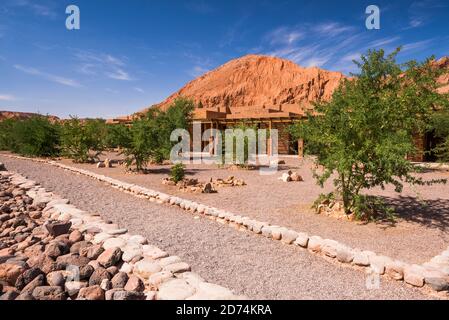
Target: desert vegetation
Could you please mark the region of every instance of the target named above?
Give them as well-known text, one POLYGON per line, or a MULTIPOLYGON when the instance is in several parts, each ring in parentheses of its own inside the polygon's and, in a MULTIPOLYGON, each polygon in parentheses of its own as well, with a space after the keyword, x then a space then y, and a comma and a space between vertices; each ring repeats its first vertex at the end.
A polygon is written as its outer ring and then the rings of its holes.
POLYGON ((118 148, 126 157, 125 162, 128 167, 134 166, 141 172, 149 161, 160 163, 164 160, 169 158, 171 148, 176 142, 170 141, 171 132, 175 129, 187 129, 194 107, 194 103, 187 99, 179 98, 165 111, 153 107, 143 116, 135 120, 130 127, 123 125, 107 125, 103 119, 79 119, 75 116, 61 122, 50 121, 48 117, 41 115, 34 116, 27 119, 8 119, 0 122, 0 150, 8 150, 22 155, 36 157, 50 157, 63 156, 71 159, 75 162, 84 163, 97 161, 102 152, 110 148, 118 148))
MULTIPOLYGON (((400 48, 388 56, 383 50, 369 52, 361 58, 361 62, 355 62, 360 70, 352 80, 344 80, 338 89, 334 92, 332 100, 328 102, 317 103, 315 109, 319 116, 310 114, 306 122, 295 125, 291 128, 291 133, 298 138, 304 138, 309 145, 309 149, 316 157, 316 164, 322 168, 314 173, 321 187, 336 172, 334 181, 335 191, 320 197, 317 202, 327 204, 336 199, 342 203, 346 214, 352 214, 361 219, 368 219, 380 214, 391 213, 378 198, 366 196, 361 191, 377 187, 385 188, 387 184, 393 184, 396 192, 401 192, 404 183, 421 185, 443 182, 445 180, 434 180, 426 181, 413 175, 419 170, 406 156, 417 152, 413 140, 414 134, 434 129, 432 124, 438 128, 439 134, 448 136, 444 124, 448 122, 447 113, 449 102, 449 95, 438 93, 438 85, 435 81, 444 71, 433 67, 433 56, 422 63, 412 61, 402 64, 395 62, 400 48)), ((445 144, 438 145, 438 152, 442 157, 447 156, 447 139, 445 144)))

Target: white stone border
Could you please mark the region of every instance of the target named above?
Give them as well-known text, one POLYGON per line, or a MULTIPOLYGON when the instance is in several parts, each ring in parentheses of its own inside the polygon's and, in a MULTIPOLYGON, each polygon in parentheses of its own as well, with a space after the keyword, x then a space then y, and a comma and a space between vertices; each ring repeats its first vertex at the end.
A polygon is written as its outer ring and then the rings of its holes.
POLYGON ((198 274, 191 272, 191 267, 177 256, 172 256, 155 246, 149 245, 147 239, 140 235, 130 235, 127 229, 121 229, 115 224, 105 223, 98 214, 93 214, 79 209, 69 203, 69 199, 64 199, 52 192, 48 192, 36 182, 25 178, 21 174, 8 171, 0 171, 0 176, 9 177, 12 184, 27 190, 26 194, 35 202, 45 204, 43 212, 50 216, 50 220, 68 221, 72 223, 71 228, 76 229, 83 233, 89 229, 95 228, 98 233, 88 238, 89 234, 85 234, 85 240, 95 244, 101 244, 105 250, 110 248, 119 247, 123 253, 121 258, 124 262, 120 270, 130 275, 135 273, 145 284, 145 292, 146 300, 236 300, 247 299, 243 296, 237 296, 230 290, 222 286, 206 282, 198 274), (141 255, 143 259, 132 263, 132 259, 141 255))
POLYGON ((227 224, 239 230, 247 230, 274 240, 278 240, 285 244, 298 246, 308 250, 309 252, 335 259, 339 263, 365 268, 367 272, 387 276, 392 279, 404 282, 415 287, 422 287, 426 286, 435 291, 443 291, 447 294, 449 287, 449 248, 422 265, 407 263, 368 251, 350 247, 331 239, 324 239, 318 236, 310 236, 306 233, 295 231, 284 227, 271 225, 266 222, 262 222, 210 206, 205 205, 189 200, 174 196, 133 184, 128 183, 86 170, 62 164, 57 161, 23 157, 12 155, 0 154, 7 157, 44 163, 93 178, 125 192, 141 198, 146 198, 153 202, 170 205, 177 206, 186 211, 203 215, 222 224, 227 224))

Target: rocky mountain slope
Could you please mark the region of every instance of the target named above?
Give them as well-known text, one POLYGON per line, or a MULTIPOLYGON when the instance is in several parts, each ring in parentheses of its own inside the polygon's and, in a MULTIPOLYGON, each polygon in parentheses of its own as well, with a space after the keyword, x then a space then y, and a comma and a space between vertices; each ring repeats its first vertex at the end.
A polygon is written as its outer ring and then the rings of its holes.
POLYGON ((230 107, 246 107, 282 109, 283 105, 296 105, 299 109, 299 105, 310 105, 310 102, 317 101, 321 99, 329 99, 339 83, 345 76, 341 73, 323 70, 315 67, 309 68, 304 68, 288 60, 273 57, 257 55, 248 55, 229 62, 207 73, 192 81, 158 105, 163 109, 170 105, 178 96, 190 97, 204 108, 223 110, 230 107))

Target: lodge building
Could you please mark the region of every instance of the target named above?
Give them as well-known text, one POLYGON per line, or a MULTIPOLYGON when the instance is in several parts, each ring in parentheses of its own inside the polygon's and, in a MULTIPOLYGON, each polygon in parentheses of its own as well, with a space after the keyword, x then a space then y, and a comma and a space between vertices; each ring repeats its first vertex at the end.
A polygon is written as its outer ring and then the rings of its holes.
MULTIPOLYGON (((206 130, 211 129, 224 130, 238 125, 243 123, 247 125, 254 126, 260 129, 278 129, 278 155, 296 155, 302 159, 304 152, 304 142, 302 139, 298 140, 293 139, 288 130, 288 126, 296 122, 306 119, 307 108, 299 108, 297 104, 269 107, 263 106, 227 107, 203 108, 195 108, 193 115, 192 120, 195 125, 201 125, 201 137, 206 130)), ((411 161, 436 161, 430 151, 434 147, 437 142, 434 136, 430 133, 423 135, 415 135, 414 140, 418 150, 417 154, 407 156, 411 161)), ((106 120, 110 124, 116 124, 121 123, 131 125, 134 116, 125 116, 106 120)), ((202 143, 202 151, 209 145, 209 152, 214 153, 213 142, 213 137, 202 143)), ((267 154, 271 155, 272 151, 272 143, 269 137, 267 139, 267 154)), ((189 130, 192 138, 193 136, 193 123, 189 130)))

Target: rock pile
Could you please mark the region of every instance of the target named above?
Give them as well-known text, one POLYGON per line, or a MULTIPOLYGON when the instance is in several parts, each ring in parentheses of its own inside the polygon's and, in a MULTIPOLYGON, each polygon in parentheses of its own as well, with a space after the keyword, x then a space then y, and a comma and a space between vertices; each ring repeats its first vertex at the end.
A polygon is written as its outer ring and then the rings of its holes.
POLYGON ((86 213, 68 204, 68 200, 59 198, 20 176, 3 171, 0 176, 0 300, 142 300, 165 299, 199 299, 208 298, 217 299, 236 298, 229 289, 207 283, 199 276, 189 271, 191 267, 176 256, 171 256, 158 248, 148 244, 144 237, 137 235, 129 235, 126 229, 119 229, 117 225, 103 222, 98 215, 86 213))
POLYGON ((345 220, 354 221, 355 219, 355 215, 353 214, 346 214, 344 210, 343 205, 340 201, 332 200, 333 201, 326 200, 324 201, 318 205, 316 210, 317 214, 324 214, 331 217, 341 220, 345 220))
POLYGON ((289 182, 294 181, 298 182, 300 181, 304 181, 302 177, 297 173, 290 170, 287 172, 282 174, 282 176, 278 179, 284 182, 289 182))
POLYGON ((113 161, 107 158, 103 161, 99 161, 97 164, 97 168, 110 168, 112 167, 112 163, 113 161))
POLYGON ((198 179, 186 178, 176 183, 170 178, 162 178, 162 184, 173 186, 177 186, 179 190, 184 192, 199 193, 216 193, 217 191, 216 189, 220 187, 231 186, 231 187, 238 186, 242 186, 246 185, 245 181, 241 179, 237 179, 233 176, 230 176, 226 179, 216 179, 215 181, 211 178, 209 182, 203 183, 198 181, 198 179))
POLYGON ((233 176, 230 176, 226 179, 217 179, 214 183, 217 187, 228 186, 245 186, 246 184, 244 180, 242 179, 238 179, 233 176))

